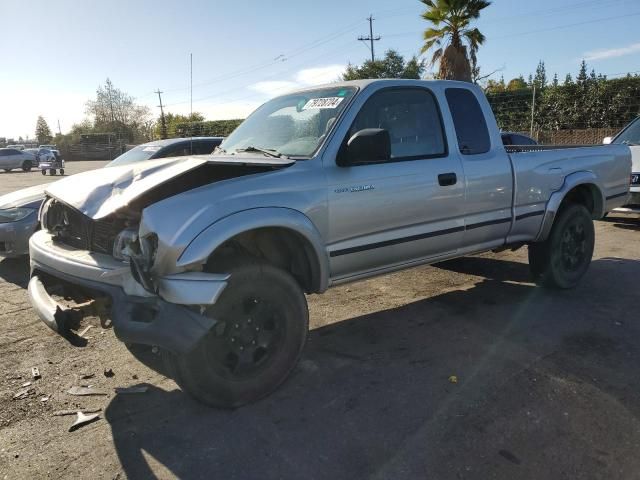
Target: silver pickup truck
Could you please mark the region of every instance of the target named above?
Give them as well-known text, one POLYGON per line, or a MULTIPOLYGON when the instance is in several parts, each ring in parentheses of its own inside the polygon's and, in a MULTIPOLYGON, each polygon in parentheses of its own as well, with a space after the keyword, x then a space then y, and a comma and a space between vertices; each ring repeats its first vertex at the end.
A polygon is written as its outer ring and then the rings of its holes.
POLYGON ((484 251, 527 244, 533 279, 543 286, 573 288, 588 269, 594 246, 594 221, 627 201, 631 164, 629 148, 623 145, 571 148, 503 146, 497 125, 482 91, 474 85, 450 81, 374 80, 330 84, 281 96, 262 105, 225 140, 213 155, 163 159, 80 174, 50 185, 40 215, 42 229, 30 238, 32 277, 29 284, 30 301, 43 321, 59 333, 70 336, 67 310, 53 296, 54 290, 108 300, 115 334, 125 343, 157 346, 173 377, 184 390, 208 405, 232 407, 259 399, 274 390, 295 367, 307 337, 308 315, 305 293, 321 293, 332 286, 401 269, 484 251))

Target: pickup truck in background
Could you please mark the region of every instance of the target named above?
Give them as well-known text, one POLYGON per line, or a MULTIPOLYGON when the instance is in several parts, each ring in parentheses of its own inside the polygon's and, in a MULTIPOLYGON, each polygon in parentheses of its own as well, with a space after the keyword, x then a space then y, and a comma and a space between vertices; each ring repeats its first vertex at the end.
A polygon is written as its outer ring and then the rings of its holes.
POLYGON ((32 276, 28 288, 32 305, 42 320, 57 333, 69 334, 66 309, 51 296, 52 288, 108 300, 115 333, 122 342, 158 346, 174 379, 186 391, 205 404, 233 408, 269 394, 287 378, 301 354, 308 333, 308 313, 305 293, 321 293, 332 286, 419 265, 490 250, 527 245, 533 279, 541 285, 563 289, 574 287, 588 269, 594 248, 594 221, 627 201, 631 163, 629 148, 625 145, 567 148, 540 146, 505 146, 486 98, 476 85, 454 81, 368 80, 332 84, 283 95, 264 103, 231 134, 211 156, 161 159, 79 174, 51 185, 40 213, 41 229, 30 240, 32 276))
POLYGON ((640 116, 630 123, 619 133, 614 137, 606 137, 603 142, 605 144, 627 145, 632 153, 632 169, 630 181, 630 193, 627 204, 614 210, 615 213, 640 213, 640 116))

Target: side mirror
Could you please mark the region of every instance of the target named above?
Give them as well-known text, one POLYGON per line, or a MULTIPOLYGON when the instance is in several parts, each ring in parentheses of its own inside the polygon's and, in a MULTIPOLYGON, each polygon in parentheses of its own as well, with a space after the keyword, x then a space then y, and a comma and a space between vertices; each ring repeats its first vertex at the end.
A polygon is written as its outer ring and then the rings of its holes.
POLYGON ((343 148, 338 156, 337 162, 339 166, 345 166, 366 164, 373 163, 380 163, 388 161, 391 157, 391 145, 389 133, 387 130, 376 128, 369 128, 358 131, 351 137, 343 148))
POLYGON ((608 136, 603 139, 602 143, 606 145, 611 144, 612 140, 612 137, 608 136))

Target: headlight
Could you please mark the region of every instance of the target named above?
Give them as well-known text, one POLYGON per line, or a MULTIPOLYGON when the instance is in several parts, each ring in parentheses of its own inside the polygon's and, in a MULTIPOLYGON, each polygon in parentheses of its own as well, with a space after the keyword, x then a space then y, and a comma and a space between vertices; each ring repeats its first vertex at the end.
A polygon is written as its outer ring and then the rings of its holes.
POLYGON ((7 223, 16 222, 26 218, 35 212, 35 210, 30 208, 20 207, 15 207, 17 208, 0 209, 0 223, 7 223))
POLYGON ((38 213, 38 220, 42 229, 47 230, 48 223, 47 220, 47 212, 53 200, 52 198, 49 198, 41 204, 40 209, 38 213))
POLYGON ((129 258, 133 256, 139 255, 139 249, 137 228, 127 228, 119 233, 115 238, 113 245, 113 249, 112 253, 113 257, 119 260, 129 262, 129 258))

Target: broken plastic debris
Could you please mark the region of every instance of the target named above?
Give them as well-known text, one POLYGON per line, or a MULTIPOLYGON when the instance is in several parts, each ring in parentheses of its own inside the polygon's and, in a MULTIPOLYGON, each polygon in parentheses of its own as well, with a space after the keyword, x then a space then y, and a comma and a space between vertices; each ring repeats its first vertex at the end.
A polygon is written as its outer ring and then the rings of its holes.
POLYGON ((119 394, 127 394, 146 393, 149 387, 145 386, 133 386, 131 387, 117 387, 115 388, 115 392, 119 394))
POLYGON ((49 399, 49 397, 47 396, 40 398, 40 402, 47 402, 49 399))
POLYGON ((31 370, 32 377, 33 379, 37 379, 41 378, 41 375, 39 371, 38 367, 32 367, 31 370))
POLYGON ((94 326, 90 325, 85 328, 79 334, 80 337, 84 337, 84 336, 88 331, 90 329, 94 326))
POLYGON ((87 415, 78 410, 76 419, 70 427, 69 432, 76 430, 83 426, 95 421, 99 418, 99 414, 97 413, 87 415))
POLYGON ((458 382, 458 377, 455 375, 451 375, 448 379, 450 383, 457 384, 458 382))
POLYGON ((82 396, 97 395, 107 395, 106 392, 88 387, 81 387, 75 386, 70 388, 67 392, 72 395, 82 396))
POLYGON ((25 389, 18 391, 13 397, 13 399, 21 399, 25 398, 30 395, 30 394, 35 392, 35 388, 25 388, 25 389))
POLYGON ((26 382, 22 384, 22 387, 27 387, 31 385, 33 383, 29 381, 30 382, 26 382))
MULTIPOLYGON (((78 410, 59 410, 52 413, 53 416, 64 416, 73 415, 77 414, 78 410)), ((96 408, 92 409, 83 409, 81 410, 85 413, 96 413, 101 411, 101 408, 96 408)))

